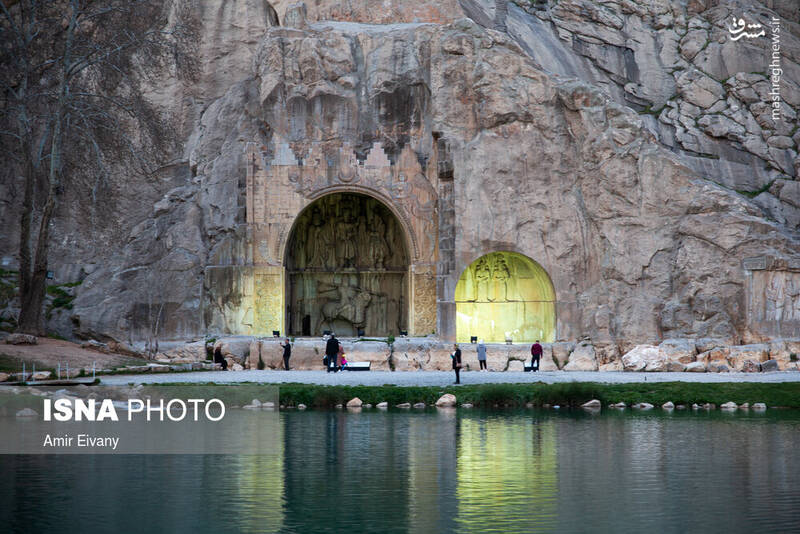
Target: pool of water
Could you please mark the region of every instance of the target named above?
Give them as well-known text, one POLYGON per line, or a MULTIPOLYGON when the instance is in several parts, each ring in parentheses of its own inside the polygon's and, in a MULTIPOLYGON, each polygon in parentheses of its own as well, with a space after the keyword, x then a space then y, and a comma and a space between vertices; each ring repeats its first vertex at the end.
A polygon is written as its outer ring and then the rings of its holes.
MULTIPOLYGON (((271 425, 267 455, 160 455, 0 456, 0 530, 16 532, 181 532, 204 533, 235 532, 361 532, 396 533, 541 532, 577 533, 800 532, 800 413, 791 410, 741 414, 675 412, 621 413, 457 411, 403 411, 350 413, 338 411, 251 413, 249 424, 271 425)), ((253 439, 245 432, 229 439, 253 439)))

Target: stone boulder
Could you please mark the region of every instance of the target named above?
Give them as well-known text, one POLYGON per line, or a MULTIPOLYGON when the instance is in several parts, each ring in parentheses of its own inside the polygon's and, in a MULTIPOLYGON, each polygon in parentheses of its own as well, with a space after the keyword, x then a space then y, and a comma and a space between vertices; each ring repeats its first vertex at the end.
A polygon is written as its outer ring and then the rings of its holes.
POLYGON ((658 347, 667 357, 670 362, 679 362, 683 364, 689 364, 696 360, 697 349, 694 341, 689 339, 666 339, 658 347))
POLYGON ((761 364, 761 372, 775 372, 780 370, 779 365, 777 360, 767 360, 761 364))
POLYGON ((779 370, 785 370, 790 367, 790 364, 795 363, 800 355, 800 341, 796 340, 776 340, 769 343, 769 356, 771 360, 776 360, 779 370))
POLYGON ((393 368, 397 371, 410 371, 427 369, 430 361, 430 349, 434 342, 426 341, 420 341, 413 339, 400 338, 395 340, 392 346, 392 350, 391 359, 393 368))
POLYGON ((174 361, 179 360, 182 363, 189 363, 195 361, 205 361, 208 357, 206 346, 206 342, 204 341, 195 341, 177 345, 161 352, 158 357, 174 361))
POLYGON ((743 371, 746 364, 748 368, 748 372, 753 372, 754 363, 758 364, 769 359, 769 345, 765 344, 750 344, 730 347, 730 352, 727 359, 731 368, 736 371, 743 371), (744 362, 751 362, 747 364, 744 362))
MULTIPOLYGON (((685 372, 687 365, 679 361, 668 361, 666 365, 666 372, 685 372)), ((695 361, 691 363, 696 363, 695 361)))
POLYGON ((730 369, 726 361, 715 360, 708 363, 707 368, 707 372, 714 372, 718 373, 723 372, 730 372, 730 369))
MULTIPOLYGON (((299 339, 291 343, 292 349, 289 365, 292 370, 324 370, 323 360, 325 344, 322 340, 314 339, 299 339)), ((259 355, 264 363, 264 369, 283 369, 283 349, 280 345, 286 338, 262 338, 253 340, 250 345, 248 364, 250 369, 258 369, 259 355)), ((349 344, 345 342, 345 351, 349 351, 349 344)))
POLYGON ((697 361, 706 362, 704 363, 709 364, 713 361, 719 361, 727 363, 729 354, 730 354, 730 349, 726 347, 716 347, 709 350, 705 351, 701 353, 697 356, 697 361))
POLYGON ((686 365, 684 372, 706 372, 706 363, 702 361, 697 361, 686 365))
MULTIPOLYGON (((540 361, 539 371, 557 371, 559 368, 555 361, 553 353, 553 343, 542 343, 543 351, 540 361)), ((530 349, 530 345, 525 345, 523 357, 526 363, 530 363, 531 359, 530 349)))
POLYGON ((0 382, 4 382, 8 380, 9 379, 11 375, 7 373, 0 372, 0 382))
POLYGON ((575 343, 569 342, 560 342, 551 344, 552 358, 555 364, 558 369, 563 369, 567 363, 571 354, 575 348, 575 343))
POLYGON ((521 360, 513 359, 515 360, 508 360, 508 366, 505 371, 516 372, 520 372, 524 371, 525 362, 521 360))
MULTIPOLYGON (((443 371, 452 370, 452 360, 450 356, 453 351, 452 345, 442 343, 431 346, 428 352, 429 358, 422 370, 438 370, 443 371)), ((462 348, 462 365, 465 365, 470 362, 464 361, 462 348)), ((487 363, 489 357, 487 353, 487 363)))
POLYGON ((615 344, 599 343, 594 343, 596 356, 599 366, 607 365, 614 362, 619 361, 620 355, 619 347, 615 344))
POLYGON ((36 417, 38 416, 38 412, 37 412, 31 408, 26 407, 16 412, 16 417, 23 418, 27 418, 36 417))
POLYGON ((622 356, 623 367, 625 371, 648 371, 650 372, 666 370, 667 362, 667 358, 663 351, 658 347, 651 345, 638 345, 622 356))
POLYGON ((698 354, 706 352, 719 347, 725 347, 731 345, 731 340, 716 338, 699 338, 695 340, 696 350, 698 354))
POLYGON ((623 365, 621 359, 617 359, 610 362, 599 366, 598 370, 605 372, 618 372, 624 370, 623 365))
POLYGON ((602 406, 602 402, 597 399, 593 399, 581 405, 582 408, 595 409, 600 409, 602 406))
POLYGON ((566 371, 598 371, 598 366, 594 346, 586 342, 582 342, 577 345, 570 355, 567 363, 562 369, 566 371))
POLYGON ((748 359, 741 362, 741 367, 738 371, 749 373, 755 373, 761 371, 761 365, 758 361, 748 359))
POLYGON ((6 344, 19 345, 27 344, 32 345, 36 345, 38 341, 37 337, 33 335, 18 333, 12 333, 6 337, 5 342, 6 344))
POLYGON ((363 404, 363 403, 360 398, 356 397, 347 402, 346 407, 351 408, 361 408, 363 404))
POLYGON ((457 398, 453 395, 448 393, 443 395, 436 401, 435 405, 438 407, 451 407, 456 406, 457 398))
POLYGON ((218 339, 214 345, 214 350, 220 347, 222 355, 227 359, 230 358, 236 363, 243 365, 250 353, 250 346, 253 338, 249 336, 232 336, 218 339))

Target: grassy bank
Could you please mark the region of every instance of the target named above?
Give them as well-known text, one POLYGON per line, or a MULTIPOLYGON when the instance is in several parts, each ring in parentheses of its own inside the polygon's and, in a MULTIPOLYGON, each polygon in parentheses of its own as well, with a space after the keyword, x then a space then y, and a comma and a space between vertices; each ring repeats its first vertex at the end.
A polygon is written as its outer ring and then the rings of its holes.
POLYGON ((711 403, 719 405, 730 400, 738 404, 762 402, 771 407, 800 408, 800 383, 723 383, 719 384, 671 382, 650 384, 608 384, 586 383, 536 384, 486 384, 455 387, 342 386, 325 386, 306 384, 279 384, 280 404, 288 406, 295 406, 301 403, 311 407, 331 407, 357 397, 365 403, 375 404, 385 401, 391 406, 406 402, 411 403, 423 402, 431 406, 444 393, 455 394, 459 404, 466 403, 484 407, 523 406, 530 403, 540 407, 545 404, 567 406, 579 406, 589 400, 598 399, 604 404, 622 402, 629 405, 641 402, 647 402, 657 406, 671 400, 674 404, 711 403))

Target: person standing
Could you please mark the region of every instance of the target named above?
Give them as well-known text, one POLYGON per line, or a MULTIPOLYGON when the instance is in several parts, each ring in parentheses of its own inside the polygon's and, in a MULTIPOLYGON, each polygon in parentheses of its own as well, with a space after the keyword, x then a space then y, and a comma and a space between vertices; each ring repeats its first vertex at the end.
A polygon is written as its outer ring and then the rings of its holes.
POLYGON ((483 340, 480 340, 477 346, 477 354, 479 363, 479 367, 481 371, 487 371, 486 354, 486 348, 483 340))
POLYGON ((336 367, 337 357, 339 349, 339 343, 334 334, 332 333, 326 344, 327 369, 326 370, 327 372, 336 371, 336 367))
POLYGON ((227 361, 222 354, 221 345, 219 345, 215 348, 214 355, 214 362, 221 364, 221 368, 224 372, 229 367, 227 361))
POLYGON ((342 366, 342 362, 344 358, 344 349, 343 344, 340 343, 339 346, 337 353, 336 368, 337 370, 341 370, 342 366))
POLYGON ((286 338, 284 343, 281 343, 281 347, 283 348, 283 356, 284 366, 286 371, 290 370, 289 365, 289 361, 291 354, 291 346, 290 339, 286 338))
POLYGON ((461 351, 458 346, 458 344, 454 344, 454 351, 451 355, 453 368, 455 372, 455 377, 456 379, 455 384, 460 384, 460 370, 462 366, 462 358, 461 351))
POLYGON ((540 359, 543 353, 543 349, 538 340, 531 346, 532 361, 531 364, 531 371, 535 372, 539 370, 540 359))

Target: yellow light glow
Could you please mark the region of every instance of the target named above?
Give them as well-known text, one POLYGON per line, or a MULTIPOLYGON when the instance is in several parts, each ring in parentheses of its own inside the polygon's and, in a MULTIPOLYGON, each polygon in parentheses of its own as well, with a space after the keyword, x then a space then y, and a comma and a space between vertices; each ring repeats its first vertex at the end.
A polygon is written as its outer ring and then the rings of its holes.
POLYGON ((546 271, 536 262, 521 254, 510 252, 494 252, 477 259, 463 272, 455 291, 457 341, 469 342, 472 335, 489 342, 502 342, 509 338, 517 342, 530 342, 538 339, 544 342, 552 342, 555 337, 555 294, 551 280, 546 271))

